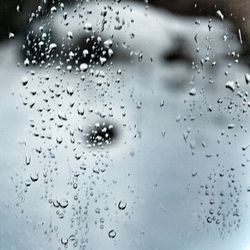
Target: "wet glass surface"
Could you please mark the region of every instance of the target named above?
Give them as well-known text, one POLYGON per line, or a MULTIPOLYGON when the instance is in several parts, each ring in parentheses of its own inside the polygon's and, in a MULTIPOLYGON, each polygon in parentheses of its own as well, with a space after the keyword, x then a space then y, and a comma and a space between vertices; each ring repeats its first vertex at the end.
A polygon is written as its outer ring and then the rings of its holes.
POLYGON ((248 131, 250 103, 248 99, 250 77, 249 67, 240 57, 243 46, 241 34, 226 18, 223 11, 215 8, 215 17, 187 17, 175 15, 146 3, 121 1, 79 1, 68 4, 60 2, 53 4, 45 11, 45 5, 37 5, 29 15, 29 21, 24 29, 17 34, 9 32, 9 39, 0 43, 0 77, 1 81, 0 102, 0 179, 1 196, 0 201, 0 249, 83 249, 152 250, 171 249, 175 250, 250 249, 249 226, 249 146, 248 131))

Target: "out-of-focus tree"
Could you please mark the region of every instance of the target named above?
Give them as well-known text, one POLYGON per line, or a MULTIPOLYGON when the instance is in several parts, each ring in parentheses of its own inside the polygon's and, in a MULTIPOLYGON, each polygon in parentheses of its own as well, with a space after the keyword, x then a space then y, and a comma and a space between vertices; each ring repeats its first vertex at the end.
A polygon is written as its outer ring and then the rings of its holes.
MULTIPOLYGON (((215 16, 217 9, 221 11, 226 19, 230 20, 234 23, 236 28, 241 30, 243 40, 246 51, 250 51, 250 1, 246 0, 174 0, 138 0, 136 1, 145 2, 166 9, 176 14, 198 16, 215 16)), ((32 13, 36 13, 36 9, 39 4, 42 8, 42 12, 38 15, 45 15, 51 6, 60 4, 62 2, 66 3, 83 2, 82 0, 0 0, 0 40, 8 38, 9 32, 18 32, 24 28, 28 23, 32 13)))
POLYGON ((182 15, 201 16, 216 16, 216 13, 219 9, 223 15, 225 20, 229 20, 234 23, 236 31, 237 33, 239 28, 242 34, 243 44, 245 50, 250 52, 250 1, 248 0, 188 0, 149 0, 149 3, 166 9, 174 13, 182 15))

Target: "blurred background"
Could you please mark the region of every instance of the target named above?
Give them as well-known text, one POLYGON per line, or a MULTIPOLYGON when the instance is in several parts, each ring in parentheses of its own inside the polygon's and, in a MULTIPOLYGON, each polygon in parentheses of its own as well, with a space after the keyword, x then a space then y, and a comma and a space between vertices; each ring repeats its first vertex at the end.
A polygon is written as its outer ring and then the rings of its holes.
MULTIPOLYGON (((245 0, 196 0, 102 1, 0 0, 0 77, 1 81, 0 92, 0 149, 0 190, 5 190, 1 193, 0 206, 0 250, 95 249, 140 250, 248 250, 250 245, 249 182, 250 173, 248 148, 249 144, 248 129, 250 103, 248 99, 250 77, 246 63, 250 46, 248 13, 250 2, 245 0), (86 147, 83 135, 95 131, 96 121, 101 122, 108 117, 115 129, 109 139, 116 143, 100 149, 86 147), (98 39, 94 31, 100 31, 100 14, 111 2, 113 3, 107 15, 108 23, 98 39), (114 55, 111 60, 105 53, 113 42, 114 55), (82 18, 87 26, 93 25, 93 33, 83 28, 82 18), (93 57, 82 57, 82 51, 89 50, 93 57), (99 62, 104 54, 108 61, 101 66, 99 62), (45 50, 39 50, 40 42, 44 42, 45 50), (117 28, 117 21, 125 26, 117 28), (51 11, 52 6, 58 7, 56 11, 51 11), (87 71, 86 61, 91 66, 87 71), (41 8, 38 14, 38 4, 41 8)), ((101 138, 104 133, 98 129, 97 133, 101 138)))
MULTIPOLYGON (((230 20, 234 25, 236 33, 240 28, 243 38, 243 54, 247 55, 249 51, 250 39, 250 21, 248 17, 250 13, 250 2, 247 0, 233 0, 229 1, 225 0, 177 0, 173 1, 169 0, 134 0, 134 2, 140 2, 149 3, 150 5, 158 7, 180 15, 193 16, 209 16, 213 17, 216 16, 216 11, 219 10, 223 13, 225 20, 230 20)), ((41 1, 35 0, 0 0, 0 39, 4 40, 8 38, 10 32, 17 33, 17 34, 23 31, 28 23, 32 13, 36 10, 38 4, 42 6, 42 15, 46 15, 50 9, 52 5, 57 5, 61 3, 71 5, 81 1, 75 0, 45 0, 41 1)))

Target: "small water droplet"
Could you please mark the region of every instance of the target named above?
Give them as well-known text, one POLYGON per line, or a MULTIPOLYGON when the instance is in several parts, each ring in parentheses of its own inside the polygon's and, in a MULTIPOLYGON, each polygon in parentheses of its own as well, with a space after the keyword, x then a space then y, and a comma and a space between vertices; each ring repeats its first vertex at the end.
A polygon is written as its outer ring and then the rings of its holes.
POLYGON ((216 13, 216 14, 222 21, 224 19, 224 15, 222 14, 221 10, 217 10, 216 13))
POLYGON ((249 84, 250 80, 250 74, 246 73, 248 74, 245 74, 245 78, 246 84, 249 84))
POLYGON ((236 85, 235 87, 235 82, 233 81, 228 81, 225 86, 225 87, 229 89, 233 92, 235 91, 236 85))
POLYGON ((67 207, 69 203, 67 199, 63 198, 59 200, 57 200, 57 202, 61 208, 67 208, 67 207))
POLYGON ((114 230, 110 230, 108 234, 109 238, 115 238, 116 236, 116 232, 114 230))
POLYGON ((38 181, 39 177, 38 173, 31 173, 30 178, 33 182, 34 182, 38 181))
POLYGON ((194 96, 196 95, 196 90, 197 89, 193 88, 189 91, 189 95, 194 96))
POLYGON ((120 201, 118 204, 118 208, 121 210, 125 210, 127 205, 128 204, 124 201, 120 201))

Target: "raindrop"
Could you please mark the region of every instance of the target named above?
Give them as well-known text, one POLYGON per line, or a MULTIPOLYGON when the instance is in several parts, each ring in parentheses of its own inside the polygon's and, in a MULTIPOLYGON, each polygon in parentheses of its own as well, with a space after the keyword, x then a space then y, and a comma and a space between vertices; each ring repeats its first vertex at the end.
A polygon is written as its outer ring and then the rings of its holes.
POLYGON ((236 126, 234 124, 228 124, 228 129, 232 129, 236 126))
POLYGON ((127 205, 127 203, 123 201, 120 201, 118 204, 118 208, 121 210, 125 210, 127 205))
POLYGON ((57 202, 61 208, 67 208, 67 207, 69 203, 67 199, 63 198, 59 200, 57 200, 57 202))
POLYGON ((208 223, 212 223, 212 218, 210 217, 208 217, 207 220, 208 223))
POLYGON ((99 61, 100 59, 100 63, 102 67, 106 62, 108 60, 104 57, 100 57, 99 61))
POLYGON ((84 111, 85 113, 83 106, 79 106, 77 111, 79 115, 82 115, 80 116, 84 115, 84 111))
POLYGON ((114 230, 110 230, 108 234, 109 238, 115 238, 116 236, 116 232, 114 230))
POLYGON ((74 39, 73 38, 73 34, 70 30, 67 34, 67 38, 70 40, 74 39))
POLYGON ((13 35, 15 34, 10 32, 9 35, 9 39, 13 39, 15 35, 13 35))
POLYGON ((68 238, 61 238, 61 245, 62 243, 65 247, 68 243, 68 238))
POLYGON ((88 69, 88 65, 86 63, 82 63, 80 66, 80 70, 82 71, 86 71, 88 69))
POLYGON ((236 85, 235 87, 235 82, 233 81, 228 81, 225 86, 225 87, 229 89, 233 92, 235 91, 236 85))
POLYGON ((84 29, 87 31, 92 31, 92 24, 91 23, 87 23, 84 25, 84 29))
POLYGON ((194 96, 196 95, 196 90, 197 89, 193 88, 189 91, 189 95, 194 96))
POLYGON ((25 163, 26 165, 30 165, 31 161, 31 160, 30 156, 26 155, 25 159, 25 163))
POLYGON ((49 46, 49 52, 50 52, 57 48, 57 45, 55 43, 51 43, 49 46))
POLYGON ((25 186, 28 187, 31 185, 31 181, 30 180, 26 180, 25 182, 25 186))
POLYGON ((165 103, 164 99, 163 98, 160 102, 160 107, 163 107, 165 103))
POLYGON ((103 43, 106 49, 107 47, 107 49, 111 48, 111 47, 113 43, 111 39, 107 39, 109 40, 104 41, 104 43, 103 43))
POLYGON ((245 74, 245 78, 246 84, 249 84, 250 80, 250 74, 246 73, 248 74, 245 74))
POLYGON ((74 91, 72 87, 67 87, 67 94, 71 96, 73 95, 74 91))
POLYGON ((30 179, 34 182, 38 181, 39 177, 38 173, 33 173, 30 175, 30 179))
POLYGON ((220 10, 218 10, 217 9, 216 14, 222 21, 224 18, 224 16, 220 10))
POLYGON ((24 62, 24 66, 27 66, 25 67, 29 66, 30 62, 28 58, 26 58, 24 62))
POLYGON ((21 80, 23 86, 26 86, 28 83, 28 78, 25 76, 23 76, 21 80))

